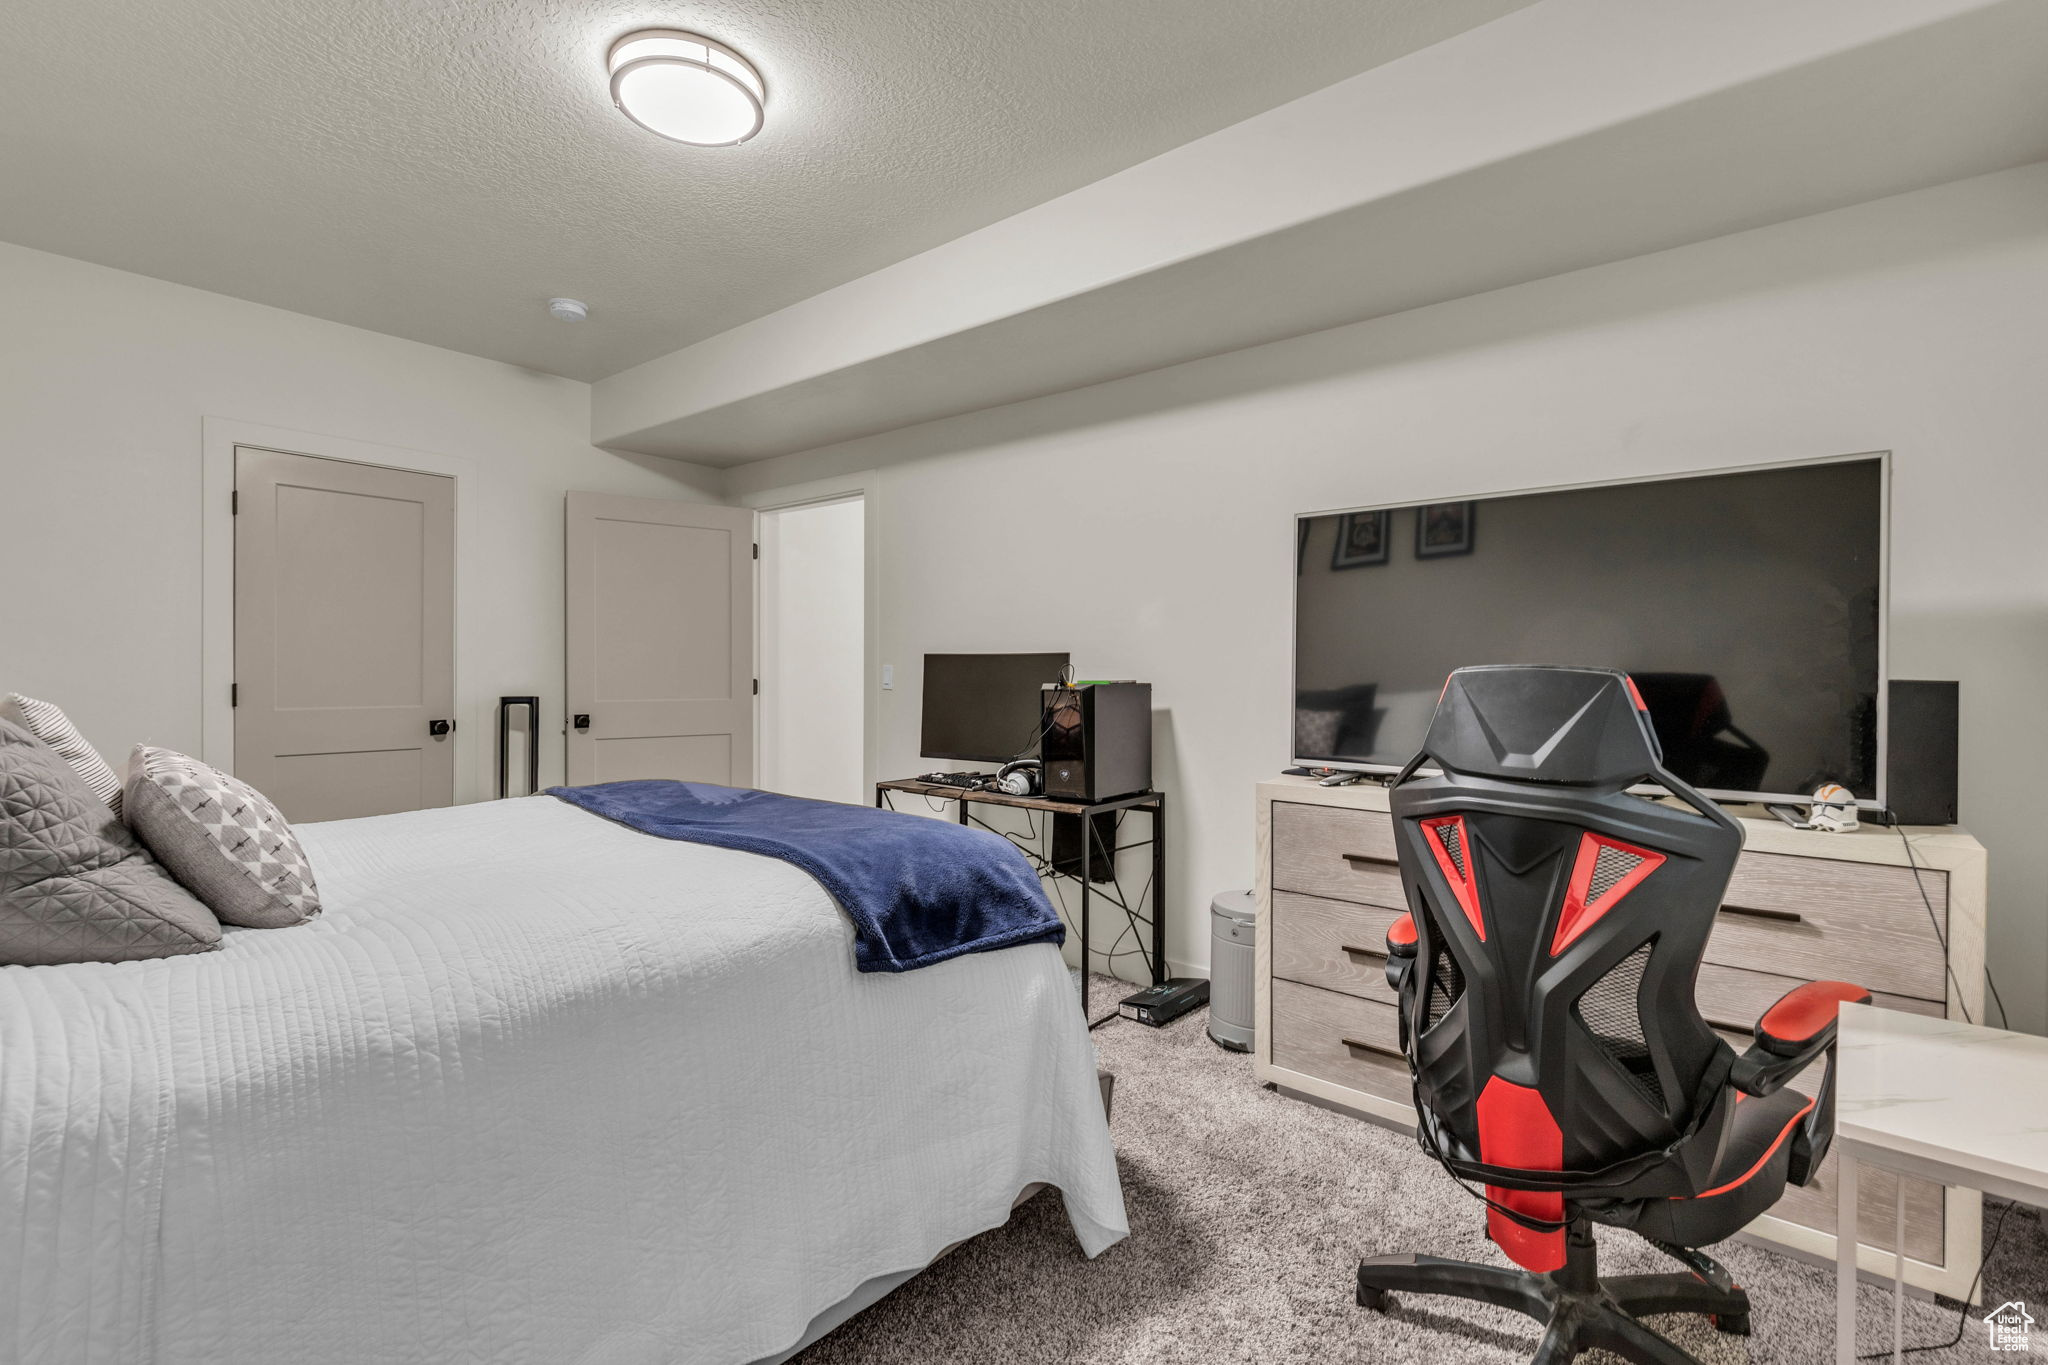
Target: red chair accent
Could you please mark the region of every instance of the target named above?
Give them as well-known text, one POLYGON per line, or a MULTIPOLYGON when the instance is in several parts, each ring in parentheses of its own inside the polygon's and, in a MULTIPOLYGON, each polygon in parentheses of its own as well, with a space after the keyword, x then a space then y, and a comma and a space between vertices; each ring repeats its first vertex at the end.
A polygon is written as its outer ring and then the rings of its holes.
POLYGON ((1588 832, 1583 835, 1549 955, 1557 956, 1665 861, 1664 855, 1588 832), (1594 887, 1596 873, 1601 873, 1604 858, 1609 870, 1597 891, 1594 887), (1611 871, 1619 864, 1625 870, 1611 871))
MULTIPOLYGON (((1481 1157, 1489 1163, 1537 1171, 1562 1171, 1563 1137, 1539 1091, 1494 1077, 1489 1080, 1477 1104, 1481 1157)), ((1564 1202, 1562 1194, 1488 1186, 1487 1193, 1501 1208, 1488 1208, 1488 1236, 1513 1260, 1531 1271, 1551 1272, 1565 1265, 1564 1202), (1538 1230, 1516 1221, 1510 1214, 1561 1225, 1553 1231, 1538 1230)))
POLYGON ((1464 820, 1461 815, 1422 823, 1422 828, 1427 832, 1429 847, 1440 871, 1450 887, 1457 903, 1481 940, 1485 939, 1486 931, 1479 903, 1476 884, 1468 859, 1464 820))

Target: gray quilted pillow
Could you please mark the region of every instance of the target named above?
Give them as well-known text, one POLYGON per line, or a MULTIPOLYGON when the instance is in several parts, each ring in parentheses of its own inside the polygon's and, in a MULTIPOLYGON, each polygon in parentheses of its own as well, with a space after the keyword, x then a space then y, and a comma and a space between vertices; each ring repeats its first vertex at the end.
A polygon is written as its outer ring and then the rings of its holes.
POLYGON ((98 798, 119 815, 122 801, 121 780, 58 706, 16 693, 0 701, 0 719, 16 724, 57 752, 73 769, 98 798))
POLYGON ((214 916, 164 870, 61 756, 17 725, 0 720, 0 965, 34 965, 96 961, 124 961, 212 950, 220 945, 221 929, 214 916))
POLYGON ((157 858, 225 924, 254 928, 278 928, 298 924, 318 913, 320 905, 310 865, 288 822, 273 804, 251 786, 201 761, 168 749, 137 745, 132 753, 123 816, 157 858))

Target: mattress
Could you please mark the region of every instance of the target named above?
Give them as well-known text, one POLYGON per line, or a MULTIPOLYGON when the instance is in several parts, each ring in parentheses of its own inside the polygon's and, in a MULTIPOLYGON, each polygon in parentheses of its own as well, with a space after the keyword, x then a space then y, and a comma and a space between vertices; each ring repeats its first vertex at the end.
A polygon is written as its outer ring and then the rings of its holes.
POLYGON ((1089 1044, 1058 950, 1044 943, 972 955, 899 976, 855 973, 851 925, 815 881, 777 860, 637 834, 545 797, 299 827, 327 909, 317 921, 286 930, 228 930, 221 952, 151 962, 0 969, 0 1298, 0 1362, 746 1362, 787 1349, 814 1316, 878 1278, 922 1266, 948 1244, 1003 1222, 1019 1189, 1041 1180, 1062 1189, 1081 1255, 1096 1255, 1128 1230, 1089 1044))

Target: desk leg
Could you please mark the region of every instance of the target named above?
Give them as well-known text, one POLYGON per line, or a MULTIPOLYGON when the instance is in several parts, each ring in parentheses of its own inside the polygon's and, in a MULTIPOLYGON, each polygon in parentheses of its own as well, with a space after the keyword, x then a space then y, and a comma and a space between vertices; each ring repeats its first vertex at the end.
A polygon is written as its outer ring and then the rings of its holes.
POLYGON ((1858 1226, 1857 1221, 1857 1159, 1838 1145, 1836 1179, 1838 1188, 1837 1245, 1837 1365, 1856 1365, 1856 1315, 1858 1226))
POLYGON ((1161 794, 1151 812, 1152 838, 1152 985, 1161 985, 1169 978, 1166 957, 1165 908, 1168 903, 1166 890, 1165 825, 1165 797, 1161 794))
POLYGON ((1080 816, 1083 838, 1078 879, 1080 890, 1080 957, 1081 977, 1080 982, 1081 1004, 1084 1022, 1092 1025, 1093 1019, 1089 1011, 1090 991, 1090 952, 1089 937, 1093 859, 1097 842, 1095 836, 1095 822, 1091 813, 1080 816))

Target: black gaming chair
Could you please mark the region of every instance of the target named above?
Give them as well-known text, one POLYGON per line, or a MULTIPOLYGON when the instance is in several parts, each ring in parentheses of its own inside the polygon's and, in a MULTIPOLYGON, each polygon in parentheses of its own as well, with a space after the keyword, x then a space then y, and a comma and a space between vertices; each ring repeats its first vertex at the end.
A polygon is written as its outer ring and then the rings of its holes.
POLYGON ((1627 675, 1609 670, 1523 666, 1461 669, 1449 678, 1422 748, 1392 786, 1398 857, 1411 911, 1388 932, 1388 977, 1400 994, 1401 1040, 1413 1071, 1420 1143, 1487 1206, 1488 1235, 1523 1271, 1412 1254, 1367 1258, 1356 1273, 1359 1305, 1384 1309, 1390 1290, 1454 1295, 1517 1309, 1548 1325, 1534 1361, 1554 1365, 1595 1346, 1647 1365, 1689 1365, 1693 1358, 1637 1320, 1646 1314, 1710 1313, 1721 1332, 1748 1332, 1749 1298, 1700 1247, 1725 1239, 1813 1174, 1832 1139, 1835 1015, 1841 1000, 1868 1001, 1867 990, 1824 981, 1795 988, 1765 1014, 1740 1057, 1707 1026, 1694 1001, 1694 980, 1743 836, 1731 817, 1665 770, 1643 702, 1627 675), (1630 1228, 1688 1267, 1688 1272, 1599 1279, 1591 1223, 1630 1228), (1813 1098, 1783 1087, 1823 1054, 1827 1064, 1813 1098), (1630 795, 1630 786, 1656 783, 1682 805, 1630 795))

